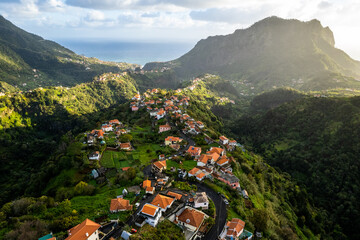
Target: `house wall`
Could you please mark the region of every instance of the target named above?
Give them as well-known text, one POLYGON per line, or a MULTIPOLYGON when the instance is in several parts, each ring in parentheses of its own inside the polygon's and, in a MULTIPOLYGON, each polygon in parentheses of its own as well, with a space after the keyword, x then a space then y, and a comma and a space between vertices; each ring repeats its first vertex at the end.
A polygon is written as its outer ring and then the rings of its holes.
POLYGON ((207 202, 203 203, 196 203, 196 201, 194 207, 197 208, 209 209, 208 208, 208 203, 207 202))
POLYGON ((86 239, 88 240, 99 240, 99 235, 98 230, 96 231, 91 235, 86 239))
POLYGON ((145 215, 146 219, 145 221, 150 225, 154 227, 156 227, 156 226, 158 223, 162 214, 161 215, 161 211, 160 211, 154 216, 156 217, 152 218, 148 216, 145 215))

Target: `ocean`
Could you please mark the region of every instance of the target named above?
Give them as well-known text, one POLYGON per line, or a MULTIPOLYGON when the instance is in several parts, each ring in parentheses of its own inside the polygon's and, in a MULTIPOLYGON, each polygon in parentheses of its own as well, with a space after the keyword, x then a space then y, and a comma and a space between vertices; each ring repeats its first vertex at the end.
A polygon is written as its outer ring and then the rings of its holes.
POLYGON ((65 40, 55 40, 60 44, 78 54, 90 57, 95 57, 101 60, 106 61, 123 62, 134 63, 144 65, 149 62, 158 61, 167 61, 176 59, 186 53, 194 47, 195 43, 153 43, 131 42, 100 41, 100 40, 95 41, 65 40))

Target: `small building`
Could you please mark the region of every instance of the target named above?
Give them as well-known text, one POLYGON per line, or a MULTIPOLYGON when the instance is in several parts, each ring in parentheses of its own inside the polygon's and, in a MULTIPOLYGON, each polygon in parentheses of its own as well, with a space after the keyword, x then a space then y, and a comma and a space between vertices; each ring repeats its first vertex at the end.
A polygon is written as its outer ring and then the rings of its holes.
POLYGON ((232 220, 227 222, 224 229, 220 235, 222 238, 231 239, 239 239, 240 235, 243 233, 245 225, 245 222, 237 218, 233 218, 232 220))
POLYGON ((175 222, 176 220, 177 224, 188 229, 190 231, 196 233, 202 224, 204 220, 206 215, 202 212, 190 207, 186 207, 182 209, 176 214, 175 222))
POLYGON ((121 235, 121 238, 125 240, 129 240, 131 235, 132 235, 132 234, 126 231, 123 231, 121 235))
POLYGON ((156 173, 161 172, 164 170, 166 170, 167 167, 166 160, 161 160, 163 161, 157 161, 152 164, 152 171, 156 173))
POLYGON ((199 147, 189 146, 188 151, 187 149, 187 153, 191 155, 192 157, 196 157, 200 156, 201 152, 201 148, 199 147))
POLYGON ((152 182, 149 180, 144 180, 142 184, 142 187, 145 189, 149 187, 152 187, 152 182))
POLYGON ((195 176, 198 181, 201 181, 205 178, 206 174, 205 173, 201 171, 201 172, 196 174, 196 176, 195 176))
POLYGON ((200 172, 201 172, 201 170, 195 167, 196 168, 191 169, 188 173, 189 178, 190 177, 195 176, 200 172))
POLYGON ((170 208, 174 202, 175 201, 175 197, 166 196, 161 194, 157 194, 151 203, 153 205, 161 208, 161 211, 164 212, 170 208))
POLYGON ((159 128, 159 133, 166 132, 166 131, 170 131, 171 130, 171 126, 167 124, 163 125, 160 125, 159 128))
POLYGON ((99 161, 100 160, 100 156, 101 156, 99 151, 98 151, 91 153, 89 156, 89 160, 95 160, 99 161))
POLYGON ((228 144, 229 140, 229 139, 224 136, 220 136, 219 140, 220 142, 220 144, 224 145, 228 144))
POLYGON ((209 152, 213 153, 214 152, 215 152, 221 156, 224 156, 226 152, 225 149, 218 147, 211 147, 209 152))
POLYGON ((165 117, 166 113, 164 109, 162 108, 156 113, 156 117, 158 120, 165 117))
POLYGON ((230 186, 234 189, 238 188, 240 187, 239 180, 236 176, 228 174, 222 174, 220 175, 219 175, 218 179, 223 182, 230 186))
POLYGON ((129 151, 133 149, 132 148, 130 142, 126 143, 120 143, 120 148, 121 150, 125 150, 129 151))
POLYGON ((146 187, 145 189, 145 193, 148 194, 149 194, 153 195, 155 192, 155 187, 146 187))
POLYGON ((114 120, 111 120, 110 119, 109 124, 114 125, 120 125, 121 124, 119 120, 117 119, 112 119, 114 120))
POLYGON ((139 213, 140 217, 141 215, 145 220, 145 222, 154 227, 157 225, 162 215, 162 211, 161 211, 160 207, 158 207, 148 203, 147 202, 139 213))
POLYGON ((182 142, 182 139, 178 137, 168 136, 169 137, 165 138, 165 142, 164 142, 166 146, 173 144, 180 143, 178 142, 182 142))
POLYGON ((68 237, 64 240, 80 240, 78 239, 85 240, 92 240, 99 239, 99 233, 98 229, 102 226, 88 219, 87 219, 82 222, 69 230, 68 231, 68 237))
POLYGON ((196 124, 198 128, 203 129, 204 128, 204 124, 200 121, 197 121, 196 124))
POLYGON ((159 160, 165 160, 165 156, 166 155, 163 154, 159 155, 159 160))
POLYGON ((228 158, 224 156, 225 157, 220 158, 216 163, 218 166, 222 167, 228 164, 229 164, 229 159, 228 158))
POLYGON ((137 106, 131 106, 131 110, 134 112, 139 110, 139 107, 137 106))
POLYGON ((175 197, 176 200, 181 200, 183 196, 182 194, 174 192, 175 191, 168 191, 167 194, 169 196, 175 197))
POLYGON ((102 130, 105 132, 108 132, 113 131, 113 126, 109 124, 104 125, 102 126, 102 130))
POLYGON ((127 200, 120 198, 115 198, 117 199, 112 199, 110 205, 110 212, 114 213, 116 212, 132 210, 134 206, 130 205, 129 200, 127 200))
POLYGON ((208 209, 209 205, 209 201, 207 196, 205 192, 197 192, 194 197, 194 207, 197 208, 208 209))

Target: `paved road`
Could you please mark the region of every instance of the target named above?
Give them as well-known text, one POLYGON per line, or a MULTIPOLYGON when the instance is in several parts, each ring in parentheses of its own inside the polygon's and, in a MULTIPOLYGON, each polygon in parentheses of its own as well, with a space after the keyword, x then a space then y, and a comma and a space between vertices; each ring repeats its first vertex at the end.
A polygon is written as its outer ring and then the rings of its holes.
POLYGON ((214 240, 218 239, 218 237, 223 229, 226 223, 227 213, 227 211, 225 203, 220 195, 212 189, 203 184, 196 182, 190 182, 190 184, 195 184, 198 188, 197 192, 206 192, 206 193, 211 199, 213 201, 216 208, 216 214, 215 223, 213 227, 207 233, 204 237, 204 239, 209 240, 214 240))

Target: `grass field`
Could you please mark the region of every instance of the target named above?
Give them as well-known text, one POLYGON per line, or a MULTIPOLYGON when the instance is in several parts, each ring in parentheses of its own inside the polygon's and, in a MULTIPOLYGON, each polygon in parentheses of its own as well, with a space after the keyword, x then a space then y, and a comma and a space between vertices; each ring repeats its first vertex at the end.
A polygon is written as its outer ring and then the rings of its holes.
POLYGON ((178 163, 174 161, 170 160, 168 160, 167 163, 167 168, 171 169, 169 168, 173 167, 180 168, 187 170, 185 171, 188 171, 192 169, 197 166, 197 162, 192 160, 183 161, 183 164, 181 165, 178 163))
POLYGON ((101 166, 109 168, 115 168, 119 169, 125 167, 129 167, 133 165, 133 163, 132 158, 130 161, 131 155, 127 155, 127 153, 123 152, 105 151, 103 154, 101 161, 101 166))
POLYGON ((137 147, 136 151, 133 152, 133 158, 139 159, 141 163, 142 164, 146 165, 150 163, 152 159, 157 159, 158 157, 156 151, 161 149, 161 147, 157 144, 145 144, 138 147, 137 147))

